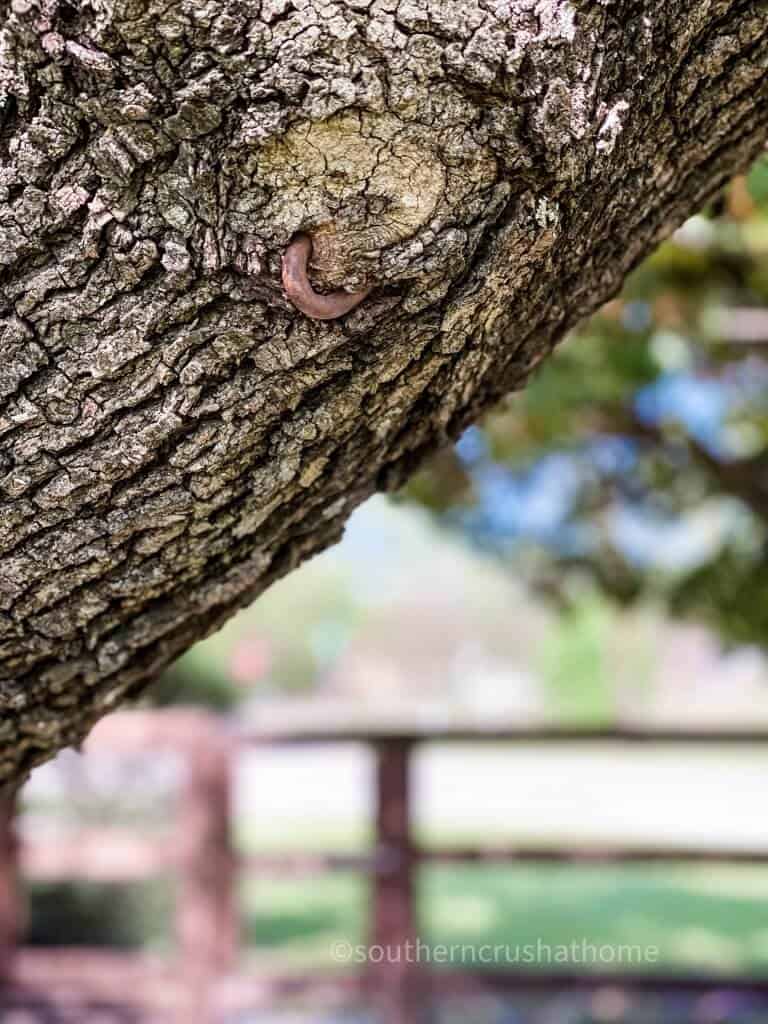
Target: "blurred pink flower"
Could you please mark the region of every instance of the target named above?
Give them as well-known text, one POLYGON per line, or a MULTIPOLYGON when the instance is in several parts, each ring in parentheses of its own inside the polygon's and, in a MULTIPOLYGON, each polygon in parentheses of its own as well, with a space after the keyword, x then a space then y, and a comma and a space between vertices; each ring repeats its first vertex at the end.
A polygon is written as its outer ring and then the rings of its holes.
POLYGON ((253 685, 268 674, 272 663, 271 648, 269 640, 264 637, 259 636, 242 639, 236 646, 231 656, 229 667, 230 674, 233 681, 240 686, 247 687, 253 685))

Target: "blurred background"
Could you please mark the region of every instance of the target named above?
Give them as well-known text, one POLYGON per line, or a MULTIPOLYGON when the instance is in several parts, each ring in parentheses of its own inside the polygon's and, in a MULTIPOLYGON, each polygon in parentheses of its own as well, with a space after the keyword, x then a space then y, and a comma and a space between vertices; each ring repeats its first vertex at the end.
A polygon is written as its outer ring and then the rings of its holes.
MULTIPOLYGON (((211 1019, 296 1022, 427 1020, 489 1024, 587 1024, 591 1022, 767 1022, 768 994, 768 826, 765 813, 768 720, 768 161, 763 159, 636 270, 619 296, 569 338, 528 387, 435 459, 395 498, 374 497, 351 519, 343 543, 306 564, 175 665, 140 707, 171 716, 191 706, 207 711, 226 734, 249 733, 260 741, 232 747, 229 786, 198 793, 201 804, 225 801, 232 851, 260 866, 234 879, 237 947, 231 969, 253 980, 273 975, 319 983, 317 992, 266 990, 261 1002, 211 1019), (359 974, 361 965, 334 960, 337 944, 370 942, 372 906, 400 896, 375 895, 357 860, 372 849, 382 771, 375 740, 383 735, 421 738, 406 751, 413 841, 446 854, 412 868, 412 929, 425 944, 632 943, 658 950, 656 962, 637 966, 671 982, 641 989, 599 967, 593 985, 571 978, 590 969, 565 964, 562 983, 532 979, 499 993, 478 981, 466 991, 433 982, 417 1008, 377 1010, 359 989, 322 992, 321 979, 359 974), (670 742, 673 730, 731 734, 728 741, 670 742), (665 743, 624 743, 621 730, 667 733, 665 743), (647 857, 596 859, 589 850, 644 850, 647 857), (492 851, 464 863, 450 853, 466 849, 492 851), (515 862, 494 853, 522 849, 530 855, 515 862), (541 736, 552 727, 563 731, 562 743, 541 736), (505 729, 532 735, 505 742, 505 729)), ((144 840, 182 842, 195 813, 179 811, 185 760, 171 749, 114 750, 106 739, 87 753, 68 752, 37 772, 22 794, 16 820, 25 909, 20 944, 29 975, 20 988, 7 988, 3 1021, 58 1019, 51 982, 46 1016, 26 998, 42 976, 33 951, 97 950, 160 962, 174 955, 179 878, 170 861, 141 861, 144 840)), ((63 983, 76 1021, 92 1019, 77 1001, 77 961, 63 983)), ((165 1016, 110 1017, 105 996, 99 1020, 166 1020, 165 1016)))

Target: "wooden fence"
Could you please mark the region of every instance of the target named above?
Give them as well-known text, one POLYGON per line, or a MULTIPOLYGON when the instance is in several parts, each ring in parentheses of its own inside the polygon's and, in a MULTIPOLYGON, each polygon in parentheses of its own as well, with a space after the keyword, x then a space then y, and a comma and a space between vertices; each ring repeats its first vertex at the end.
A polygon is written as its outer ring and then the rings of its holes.
POLYGON ((339 729, 233 733, 216 717, 200 711, 122 712, 99 724, 86 749, 119 753, 173 751, 185 758, 185 780, 177 822, 171 838, 141 839, 108 830, 89 830, 56 845, 16 841, 8 805, 0 817, 0 969, 5 979, 2 998, 6 1005, 55 1005, 59 989, 70 999, 77 989, 88 1004, 140 1015, 115 1020, 181 1020, 194 1024, 219 1020, 222 1015, 311 989, 325 998, 359 999, 376 1008, 384 1024, 413 1024, 433 994, 528 987, 608 984, 634 988, 700 990, 712 987, 768 991, 768 980, 611 974, 477 971, 432 971, 404 956, 368 965, 358 978, 342 972, 298 977, 246 976, 239 968, 237 885, 240 872, 300 874, 352 868, 368 874, 371 888, 370 945, 403 951, 417 942, 416 895, 418 866, 424 863, 467 861, 610 863, 658 861, 768 863, 768 849, 752 850, 604 846, 438 850, 420 847, 413 839, 409 765, 415 748, 429 742, 577 743, 765 745, 768 735, 762 731, 699 732, 598 729, 419 730, 367 732, 339 729), (232 846, 230 795, 233 756, 246 745, 356 742, 370 746, 376 758, 375 843, 367 855, 236 856, 232 846), (15 946, 23 930, 23 908, 17 874, 31 880, 76 879, 123 882, 171 872, 179 885, 175 914, 176 955, 172 963, 137 954, 108 953, 91 950, 41 951, 15 946))

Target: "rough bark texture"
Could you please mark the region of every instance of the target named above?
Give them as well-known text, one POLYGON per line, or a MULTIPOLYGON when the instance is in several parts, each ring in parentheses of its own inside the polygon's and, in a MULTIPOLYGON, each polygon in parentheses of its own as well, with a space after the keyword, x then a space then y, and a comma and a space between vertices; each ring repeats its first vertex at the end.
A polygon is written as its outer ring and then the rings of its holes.
POLYGON ((93 720, 142 688, 162 667, 300 561, 338 538, 348 513, 375 489, 397 487, 423 456, 455 436, 491 402, 522 383, 566 329, 614 293, 630 268, 759 151, 768 129, 768 6, 764 0, 158 0, 15 0, 0 6, 0 781, 15 781, 61 746, 80 740, 93 720), (280 253, 299 230, 313 236, 316 289, 374 287, 363 304, 338 322, 310 322, 288 303, 280 287, 280 253))

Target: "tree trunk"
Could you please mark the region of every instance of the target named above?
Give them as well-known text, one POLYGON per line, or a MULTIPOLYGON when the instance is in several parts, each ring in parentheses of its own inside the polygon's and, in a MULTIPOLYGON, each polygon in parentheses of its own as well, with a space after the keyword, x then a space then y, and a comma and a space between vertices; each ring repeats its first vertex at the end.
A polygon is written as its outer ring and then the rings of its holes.
POLYGON ((425 455, 454 438, 493 401, 522 383, 568 328, 616 292, 629 269, 758 153, 768 133, 768 4, 763 0, 193 0, 170 4, 157 0, 14 0, 0 3, 0 550, 0 781, 13 782, 60 747, 80 740, 96 718, 136 693, 168 663, 304 558, 338 539, 349 512, 375 490, 397 487, 425 455), (316 291, 372 289, 362 303, 338 320, 310 320, 290 302, 281 285, 281 255, 297 232, 312 238, 311 276, 316 291))

